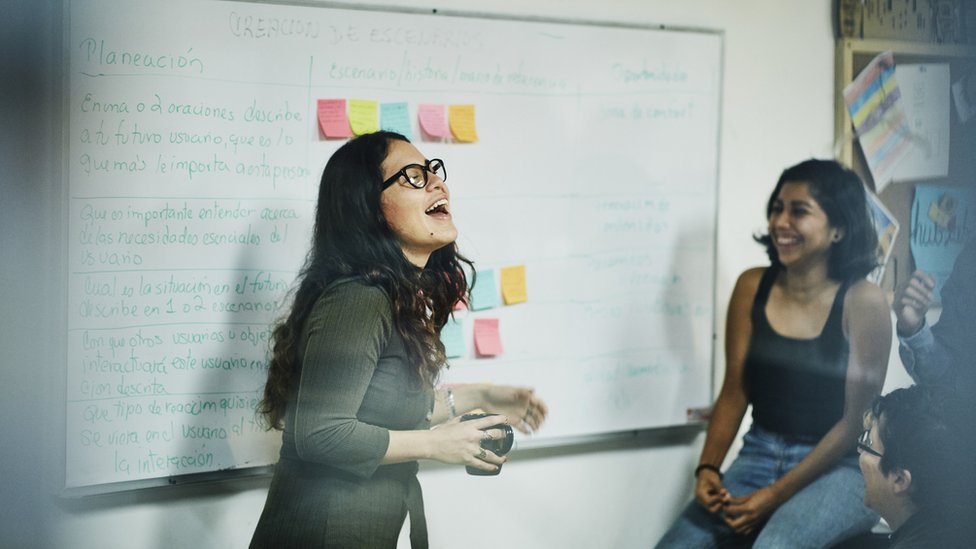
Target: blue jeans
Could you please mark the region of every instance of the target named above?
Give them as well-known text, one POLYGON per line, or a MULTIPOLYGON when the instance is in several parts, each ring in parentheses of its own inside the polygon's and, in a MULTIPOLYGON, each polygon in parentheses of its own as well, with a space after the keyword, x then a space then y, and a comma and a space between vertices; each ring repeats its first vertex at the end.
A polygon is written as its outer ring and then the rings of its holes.
MULTIPOLYGON (((794 548, 819 548, 828 547, 847 538, 869 530, 878 522, 879 516, 863 504, 864 484, 855 456, 848 456, 791 498, 773 513, 758 534, 740 535, 733 532, 718 515, 709 513, 694 499, 659 542, 656 548, 712 548, 719 547, 794 548)), ((744 437, 742 449, 724 476, 723 484, 733 496, 741 496, 771 484, 798 464, 816 444, 791 441, 754 425, 744 437)))

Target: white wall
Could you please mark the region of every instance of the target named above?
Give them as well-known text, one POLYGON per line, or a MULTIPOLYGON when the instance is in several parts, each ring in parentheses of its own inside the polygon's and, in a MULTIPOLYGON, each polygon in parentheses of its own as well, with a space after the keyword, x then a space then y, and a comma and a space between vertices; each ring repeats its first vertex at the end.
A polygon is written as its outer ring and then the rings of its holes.
MULTIPOLYGON (((55 232, 61 171, 57 163, 61 104, 49 80, 13 80, 4 69, 4 88, 16 81, 19 88, 2 90, 4 135, 0 145, 5 173, 0 201, 2 336, 4 389, 1 480, 7 505, 0 507, 0 545, 16 547, 127 548, 199 547, 204 548, 245 547, 263 504, 268 479, 242 480, 66 500, 57 497, 56 475, 43 475, 58 468, 60 418, 43 414, 44 404, 61 398, 59 364, 65 364, 57 334, 62 332, 57 313, 64 291, 58 277, 62 245, 55 232), (13 128, 17 135, 9 140, 7 128, 13 128)), ((763 227, 763 205, 781 169, 809 156, 831 157, 833 129, 833 44, 830 1, 788 0, 601 0, 513 0, 477 1, 385 0, 385 5, 602 21, 687 26, 722 30, 726 34, 719 204, 717 333, 724 333, 725 303, 739 271, 764 261, 762 250, 749 236, 763 227)), ((421 474, 433 547, 651 547, 690 496, 691 474, 703 436, 677 429, 626 442, 517 454, 497 478, 470 478, 459 468, 424 466, 421 474)), ((61 6, 59 2, 4 1, 0 35, 15 64, 43 68, 57 62, 61 6)), ((723 358, 717 357, 716 384, 721 382, 723 358)))

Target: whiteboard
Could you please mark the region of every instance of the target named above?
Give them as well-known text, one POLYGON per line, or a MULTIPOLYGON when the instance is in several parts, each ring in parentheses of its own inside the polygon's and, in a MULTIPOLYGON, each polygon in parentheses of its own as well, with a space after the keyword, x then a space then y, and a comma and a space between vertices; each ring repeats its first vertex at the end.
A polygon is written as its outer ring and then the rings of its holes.
POLYGON ((482 289, 497 294, 501 268, 524 265, 528 301, 457 314, 466 351, 452 361, 441 382, 487 381, 532 386, 551 406, 551 418, 540 433, 522 446, 557 444, 580 437, 687 423, 687 408, 709 405, 713 355, 716 210, 723 36, 713 32, 482 17, 459 14, 391 12, 230 2, 93 1, 70 2, 66 38, 67 72, 66 188, 67 234, 66 489, 76 489, 263 466, 276 462, 281 435, 263 431, 254 418, 266 373, 266 352, 272 320, 286 311, 286 295, 307 250, 319 177, 328 157, 345 140, 324 138, 316 122, 318 99, 357 99, 407 103, 414 141, 428 158, 444 158, 461 251, 495 277, 482 276, 482 289), (475 105, 477 142, 423 138, 416 117, 419 104, 475 105), (495 357, 476 356, 471 326, 481 318, 498 320, 503 352, 495 357))

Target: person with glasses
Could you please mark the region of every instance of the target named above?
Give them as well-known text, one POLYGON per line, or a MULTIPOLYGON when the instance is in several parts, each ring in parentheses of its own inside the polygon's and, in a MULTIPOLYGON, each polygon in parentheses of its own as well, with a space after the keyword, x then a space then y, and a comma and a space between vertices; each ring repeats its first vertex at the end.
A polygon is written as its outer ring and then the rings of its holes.
POLYGON ((430 459, 494 472, 506 459, 482 448, 482 440, 502 437, 503 431, 491 426, 509 422, 526 434, 537 430, 546 418, 547 406, 531 389, 503 385, 471 384, 435 390, 436 381, 447 361, 439 335, 457 302, 466 300, 469 287, 464 268, 473 272, 472 263, 458 252, 444 161, 427 158, 403 136, 388 131, 359 136, 340 147, 327 162, 320 182, 311 247, 299 276, 290 311, 274 328, 268 376, 259 410, 270 427, 282 430, 282 446, 263 512, 252 537, 251 548, 338 548, 395 547, 408 514, 411 546, 428 546, 417 459, 430 459), (477 408, 500 415, 461 422, 460 413, 477 408))
POLYGON ((880 513, 892 530, 890 549, 925 548, 951 549, 976 547, 976 507, 972 502, 976 489, 976 468, 974 464, 976 433, 973 426, 974 407, 944 387, 913 386, 894 391, 876 400, 870 412, 865 415, 865 429, 857 443, 860 467, 864 480, 864 503, 880 513))
POLYGON ((726 329, 726 367, 724 383, 716 401, 695 475, 694 498, 659 542, 658 548, 749 546, 766 548, 827 547, 872 528, 879 516, 861 503, 863 486, 853 445, 862 424, 862 415, 883 386, 891 342, 891 324, 887 300, 880 289, 865 278, 877 265, 878 241, 867 206, 864 185, 855 173, 830 160, 808 160, 784 170, 766 204, 767 233, 755 239, 766 248, 771 266, 746 270, 738 279, 729 304, 726 329), (753 422, 736 457, 724 474, 720 469, 750 404, 753 422))

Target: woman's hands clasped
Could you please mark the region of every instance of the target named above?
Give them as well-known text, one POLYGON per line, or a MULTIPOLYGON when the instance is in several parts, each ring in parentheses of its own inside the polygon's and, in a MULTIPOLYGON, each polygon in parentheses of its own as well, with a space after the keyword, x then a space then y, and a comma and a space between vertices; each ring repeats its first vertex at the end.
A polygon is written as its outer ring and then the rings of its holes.
POLYGON ((695 496, 700 505, 711 513, 716 513, 720 512, 731 496, 724 487, 718 474, 710 470, 702 470, 698 476, 695 489, 695 496))
POLYGON ((431 458, 444 463, 461 464, 490 472, 495 471, 499 466, 507 461, 506 457, 497 455, 481 446, 482 441, 491 438, 496 440, 506 435, 501 429, 492 429, 494 425, 510 422, 505 416, 495 415, 462 422, 460 416, 433 428, 430 432, 434 438, 431 458))
POLYGON ((702 470, 699 474, 695 490, 695 497, 699 504, 711 513, 721 514, 723 520, 736 533, 744 535, 752 533, 759 526, 775 511, 779 504, 771 488, 765 487, 743 496, 732 496, 722 484, 720 477, 714 472, 707 470, 702 470))
POLYGON ((775 511, 779 504, 772 489, 768 486, 745 495, 729 498, 728 502, 724 507, 724 520, 737 534, 749 534, 765 522, 768 517, 775 511))

